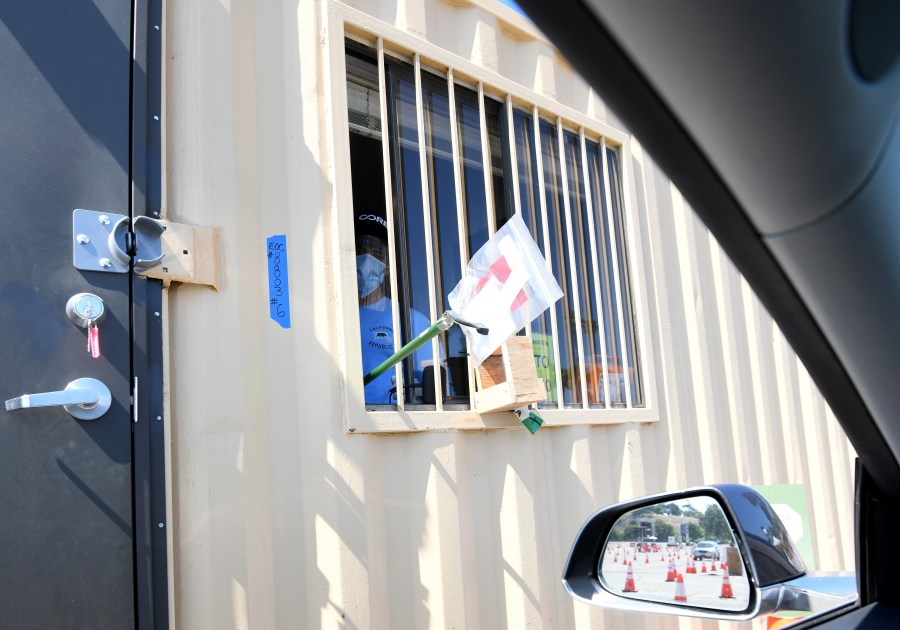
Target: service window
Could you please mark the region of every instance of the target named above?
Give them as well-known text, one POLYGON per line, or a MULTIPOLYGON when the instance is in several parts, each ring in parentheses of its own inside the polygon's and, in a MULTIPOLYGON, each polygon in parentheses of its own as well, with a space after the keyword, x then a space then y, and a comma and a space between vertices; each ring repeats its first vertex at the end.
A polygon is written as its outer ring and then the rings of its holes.
MULTIPOLYGON (((455 79, 451 68, 440 70, 386 49, 379 58, 378 50, 348 39, 345 50, 351 174, 363 375, 435 321, 448 308, 447 297, 462 276, 469 259, 514 213, 520 213, 565 295, 520 334, 531 337, 536 366, 549 394, 542 408, 561 410, 639 409, 645 406, 645 379, 629 249, 620 146, 519 100, 486 92, 484 85, 455 79)), ((468 410, 472 404, 472 368, 462 331, 454 327, 363 388, 367 410, 468 410)))

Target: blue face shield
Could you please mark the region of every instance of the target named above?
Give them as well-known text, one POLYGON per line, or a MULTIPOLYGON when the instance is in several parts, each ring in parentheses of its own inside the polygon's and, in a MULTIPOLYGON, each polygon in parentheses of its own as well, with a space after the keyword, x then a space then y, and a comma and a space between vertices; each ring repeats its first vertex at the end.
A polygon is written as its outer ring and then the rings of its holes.
POLYGON ((370 254, 363 254, 356 257, 357 271, 358 292, 359 298, 365 298, 378 288, 384 280, 385 264, 370 254))

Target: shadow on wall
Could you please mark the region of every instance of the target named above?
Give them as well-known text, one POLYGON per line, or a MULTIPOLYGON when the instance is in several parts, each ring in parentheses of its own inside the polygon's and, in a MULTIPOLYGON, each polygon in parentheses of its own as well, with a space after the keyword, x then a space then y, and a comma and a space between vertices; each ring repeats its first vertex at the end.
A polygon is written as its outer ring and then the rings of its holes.
MULTIPOLYGON (((62 106, 69 111, 74 121, 99 144, 106 148, 105 154, 116 158, 122 172, 130 173, 129 156, 118 149, 127 145, 129 120, 109 120, 112 112, 129 112, 127 107, 118 106, 123 102, 127 103, 131 96, 130 91, 108 83, 109 64, 121 63, 120 71, 126 78, 131 72, 130 32, 117 33, 110 24, 130 24, 131 2, 106 2, 103 8, 106 13, 125 12, 125 16, 105 15, 92 0, 73 0, 61 4, 52 0, 35 0, 27 3, 0 3, 0 21, 12 35, 44 77, 62 106), (50 34, 47 28, 53 24, 78 25, 78 27, 55 28, 50 34), (85 39, 93 42, 90 48, 80 45, 85 39), (51 33, 55 48, 46 44, 51 33), (93 76, 84 68, 97 68, 93 76), (93 82, 91 86, 85 87, 84 80, 93 82), (51 22, 45 18, 50 14, 55 16, 51 22), (93 98, 85 99, 84 94, 91 94, 93 98)), ((135 67, 135 81, 144 82, 143 70, 135 67)), ((32 121, 21 120, 21 127, 26 130, 32 121)), ((14 66, 5 66, 3 72, 17 72, 14 66)), ((143 186, 143 182, 134 181, 134 185, 143 186)), ((41 135, 45 132, 38 129, 37 134, 41 135)), ((66 175, 73 176, 71 169, 66 175)))

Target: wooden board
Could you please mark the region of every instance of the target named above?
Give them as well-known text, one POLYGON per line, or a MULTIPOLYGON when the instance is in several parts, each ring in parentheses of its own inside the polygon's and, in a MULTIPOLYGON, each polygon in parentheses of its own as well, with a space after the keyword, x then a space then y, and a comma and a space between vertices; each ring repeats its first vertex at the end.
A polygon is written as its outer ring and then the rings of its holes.
POLYGON ((218 290, 219 279, 218 274, 218 260, 219 256, 218 233, 216 229, 164 221, 159 222, 166 228, 160 238, 162 247, 163 259, 161 263, 143 272, 144 276, 162 280, 167 287, 172 282, 209 285, 218 290))
POLYGON ((489 357, 478 367, 477 388, 475 399, 476 410, 482 412, 512 410, 544 400, 547 394, 543 380, 538 378, 534 361, 531 339, 523 336, 516 336, 508 339, 497 352, 489 357))

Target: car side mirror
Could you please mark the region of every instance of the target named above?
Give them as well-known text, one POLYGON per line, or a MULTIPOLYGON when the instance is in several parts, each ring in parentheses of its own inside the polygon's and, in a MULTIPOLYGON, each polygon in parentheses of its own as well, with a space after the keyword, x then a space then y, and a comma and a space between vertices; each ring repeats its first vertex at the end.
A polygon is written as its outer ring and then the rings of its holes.
POLYGON ((785 593, 780 585, 806 574, 806 566, 783 524, 767 501, 753 489, 739 485, 720 485, 652 496, 604 508, 589 518, 576 538, 563 575, 563 583, 573 597, 594 605, 625 610, 735 620, 745 620, 774 611, 784 604, 785 593))

